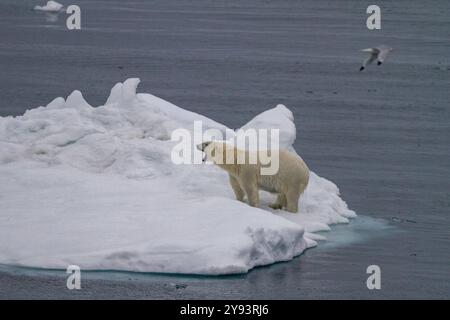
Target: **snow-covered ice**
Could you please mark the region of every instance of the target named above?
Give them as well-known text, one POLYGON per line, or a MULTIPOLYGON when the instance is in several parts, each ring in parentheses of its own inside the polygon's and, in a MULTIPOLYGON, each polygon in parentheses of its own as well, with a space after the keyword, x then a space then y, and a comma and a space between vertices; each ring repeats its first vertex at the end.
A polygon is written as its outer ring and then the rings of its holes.
MULTIPOLYGON (((312 173, 308 187, 300 200, 300 213, 294 214, 270 209, 267 205, 275 199, 273 195, 261 192, 261 208, 254 208, 235 200, 225 172, 211 165, 174 165, 170 157, 172 147, 177 143, 170 140, 173 129, 183 128, 192 131, 195 119, 203 121, 203 129, 214 128, 225 131, 225 126, 201 115, 183 109, 150 94, 135 93, 140 80, 133 78, 114 86, 105 105, 94 108, 87 103, 79 91, 75 91, 65 99, 56 98, 46 106, 29 110, 21 117, 0 117, 0 263, 32 267, 64 269, 71 263, 84 269, 201 274, 225 274, 246 272, 254 267, 289 260, 316 244, 321 237, 313 232, 328 230, 331 224, 348 222, 355 215, 340 197, 338 188, 331 182, 312 173)), ((260 114, 242 128, 280 128, 281 146, 292 149, 296 131, 292 113, 285 107, 280 105, 260 114)))
POLYGON ((37 5, 34 8, 34 10, 50 12, 59 12, 63 7, 63 5, 55 1, 51 1, 53 0, 49 1, 43 6, 37 5))

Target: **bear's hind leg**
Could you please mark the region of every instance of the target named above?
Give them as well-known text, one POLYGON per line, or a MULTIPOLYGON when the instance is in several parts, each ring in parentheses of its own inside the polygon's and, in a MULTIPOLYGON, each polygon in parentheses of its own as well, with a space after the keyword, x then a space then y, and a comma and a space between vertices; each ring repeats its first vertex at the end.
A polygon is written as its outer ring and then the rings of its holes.
POLYGON ((240 201, 244 201, 245 192, 242 189, 237 179, 231 175, 229 175, 229 180, 236 197, 236 199, 240 201))
POLYGON ((300 195, 300 192, 296 190, 289 190, 286 197, 287 203, 286 210, 293 213, 297 213, 298 211, 298 203, 300 195))
POLYGON ((275 210, 280 209, 281 209, 286 206, 286 197, 283 193, 279 193, 277 196, 276 202, 268 206, 275 210))

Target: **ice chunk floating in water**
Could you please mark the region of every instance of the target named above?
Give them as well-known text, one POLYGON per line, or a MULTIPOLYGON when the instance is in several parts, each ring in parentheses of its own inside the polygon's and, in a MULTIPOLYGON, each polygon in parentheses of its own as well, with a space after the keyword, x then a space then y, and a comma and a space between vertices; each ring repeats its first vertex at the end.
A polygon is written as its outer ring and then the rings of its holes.
MULTIPOLYGON (((271 195, 262 192, 262 208, 254 208, 235 200, 225 172, 213 166, 201 165, 174 165, 169 155, 175 143, 170 140, 171 132, 181 127, 192 131, 194 120, 202 120, 204 129, 213 128, 225 131, 225 126, 198 114, 184 110, 168 102, 149 94, 135 93, 140 79, 129 79, 114 86, 105 105, 94 108, 87 103, 79 91, 74 91, 67 99, 57 98, 44 107, 29 110, 21 117, 0 117, 0 203, 0 264, 64 269, 70 264, 77 264, 83 269, 99 269, 192 274, 225 274, 246 272, 253 267, 291 259, 316 243, 317 236, 313 232, 329 229, 330 224, 346 222, 355 215, 340 197, 338 188, 331 182, 311 172, 310 185, 302 196, 299 215, 270 210, 266 204, 273 200, 271 195)), ((292 114, 285 106, 279 106, 257 116, 243 127, 274 128, 281 127, 281 138, 285 147, 292 147, 296 131, 292 114)))
POLYGON ((55 1, 48 1, 45 6, 36 5, 34 8, 34 10, 40 11, 53 12, 58 12, 63 9, 63 5, 55 1))

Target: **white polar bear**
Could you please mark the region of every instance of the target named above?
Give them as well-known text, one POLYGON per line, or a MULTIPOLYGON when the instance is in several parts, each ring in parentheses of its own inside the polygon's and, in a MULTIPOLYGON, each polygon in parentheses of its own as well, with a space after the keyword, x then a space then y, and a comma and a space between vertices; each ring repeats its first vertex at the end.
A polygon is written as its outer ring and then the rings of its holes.
POLYGON ((285 207, 287 211, 295 213, 298 212, 298 208, 299 198, 307 186, 309 179, 309 169, 302 159, 294 153, 284 150, 277 150, 279 155, 278 171, 272 175, 261 175, 261 166, 262 151, 245 151, 238 149, 234 146, 222 141, 204 142, 196 147, 205 153, 206 159, 212 162, 228 172, 230 183, 238 200, 243 201, 246 194, 250 206, 259 207, 259 189, 261 189, 278 195, 275 203, 269 206, 274 209, 281 209, 285 207), (239 162, 240 156, 248 160, 253 156, 256 157, 256 162, 239 162))

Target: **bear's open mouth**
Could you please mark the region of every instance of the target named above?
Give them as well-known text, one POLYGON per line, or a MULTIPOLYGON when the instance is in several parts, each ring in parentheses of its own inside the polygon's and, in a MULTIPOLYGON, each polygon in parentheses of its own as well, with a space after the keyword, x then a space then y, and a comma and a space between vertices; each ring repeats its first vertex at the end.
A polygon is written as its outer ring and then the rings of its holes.
POLYGON ((203 163, 207 161, 206 160, 207 156, 205 151, 204 151, 207 145, 209 145, 210 142, 205 142, 201 144, 199 144, 195 147, 200 151, 202 151, 202 161, 203 163))

